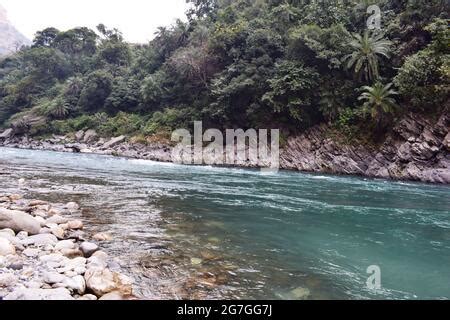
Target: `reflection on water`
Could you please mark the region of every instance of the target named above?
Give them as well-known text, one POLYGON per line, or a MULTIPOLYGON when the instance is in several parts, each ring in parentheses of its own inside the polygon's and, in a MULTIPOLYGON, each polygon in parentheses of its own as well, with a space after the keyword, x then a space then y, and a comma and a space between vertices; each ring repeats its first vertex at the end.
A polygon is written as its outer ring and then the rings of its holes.
POLYGON ((106 248, 120 258, 119 265, 137 280, 137 292, 143 298, 213 298, 325 299, 378 298, 394 299, 435 298, 450 298, 450 213, 449 187, 283 172, 271 175, 262 175, 258 171, 204 167, 189 167, 138 160, 127 160, 110 157, 5 149, 0 149, 0 192, 18 192, 18 178, 27 179, 25 195, 31 198, 43 198, 56 202, 78 201, 83 207, 82 214, 91 232, 110 231, 116 239, 106 248), (382 272, 382 290, 374 293, 366 288, 367 266, 379 265, 382 272))

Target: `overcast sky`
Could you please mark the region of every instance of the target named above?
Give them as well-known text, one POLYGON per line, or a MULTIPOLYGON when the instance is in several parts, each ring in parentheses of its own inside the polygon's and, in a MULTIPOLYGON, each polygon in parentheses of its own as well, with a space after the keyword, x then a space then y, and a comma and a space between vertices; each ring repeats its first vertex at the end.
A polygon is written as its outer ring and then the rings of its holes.
POLYGON ((9 20, 13 23, 15 27, 32 41, 35 32, 50 26, 63 30, 79 26, 85 26, 93 28, 101 22, 110 28, 116 27, 122 31, 127 41, 144 43, 152 39, 154 33, 158 26, 166 26, 170 24, 177 18, 185 19, 184 13, 187 7, 185 0, 0 0, 0 4, 8 11, 9 20))

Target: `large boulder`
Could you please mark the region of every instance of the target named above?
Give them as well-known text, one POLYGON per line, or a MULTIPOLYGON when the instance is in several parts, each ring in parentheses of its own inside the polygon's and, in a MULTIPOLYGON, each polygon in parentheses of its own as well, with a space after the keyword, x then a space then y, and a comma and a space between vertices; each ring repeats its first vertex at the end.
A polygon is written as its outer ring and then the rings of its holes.
POLYGON ((102 147, 102 149, 108 149, 113 147, 125 141, 126 139, 126 137, 122 135, 123 136, 121 136, 114 138, 113 138, 109 141, 105 143, 102 147))
POLYGON ((85 131, 81 130, 77 132, 76 132, 74 136, 75 136, 75 140, 80 142, 83 138, 85 133, 83 132, 85 131))
POLYGON ((5 139, 10 138, 13 134, 13 130, 12 128, 8 128, 10 129, 6 129, 3 133, 0 134, 0 139, 5 139))
POLYGON ((21 211, 11 210, 0 208, 0 229, 7 228, 14 230, 16 232, 25 231, 29 234, 34 235, 39 234, 41 227, 40 222, 35 219, 30 215, 26 213, 21 211))
POLYGON ((112 271, 106 268, 89 268, 86 272, 84 276, 86 281, 86 286, 99 297, 114 291, 120 292, 122 295, 129 296, 132 294, 132 282, 129 278, 125 276, 112 271))
POLYGON ((85 132, 83 140, 84 143, 89 143, 94 142, 97 137, 97 134, 95 130, 90 129, 85 132))

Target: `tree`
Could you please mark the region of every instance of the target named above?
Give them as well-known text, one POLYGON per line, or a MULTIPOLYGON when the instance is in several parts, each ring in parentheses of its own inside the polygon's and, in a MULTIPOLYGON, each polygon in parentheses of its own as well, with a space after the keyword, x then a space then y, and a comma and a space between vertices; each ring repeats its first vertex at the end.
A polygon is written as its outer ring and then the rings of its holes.
POLYGON ((60 32, 57 28, 50 27, 38 32, 37 32, 33 41, 33 47, 49 47, 53 46, 54 41, 60 32))
POLYGON ((386 116, 394 113, 398 107, 396 102, 393 96, 397 95, 397 92, 392 89, 393 84, 391 83, 385 85, 380 82, 376 82, 373 86, 364 86, 363 89, 364 91, 357 100, 364 101, 363 108, 363 112, 370 114, 371 118, 376 121, 378 128, 384 121, 386 116))
POLYGON ((355 34, 353 39, 349 44, 354 51, 343 59, 348 62, 347 65, 348 70, 353 68, 360 80, 363 76, 366 81, 370 81, 378 79, 380 75, 379 72, 379 57, 381 56, 389 58, 390 47, 392 43, 390 41, 383 39, 383 34, 371 35, 367 30, 363 35, 355 34))
POLYGON ((96 51, 96 46, 97 36, 94 31, 90 29, 85 27, 75 28, 64 32, 60 32, 53 41, 53 46, 58 49, 64 53, 71 55, 81 55, 92 56, 96 51))
POLYGON ((279 113, 288 112, 291 118, 303 124, 310 124, 311 120, 311 116, 316 110, 312 109, 315 103, 315 94, 318 86, 319 76, 315 69, 306 66, 297 62, 285 61, 277 65, 277 69, 276 74, 272 78, 268 80, 271 90, 264 95, 263 101, 271 106, 275 112, 279 113))
POLYGON ((90 111, 96 111, 101 109, 104 105, 105 101, 111 93, 112 87, 112 77, 107 72, 101 71, 95 71, 88 75, 83 89, 80 95, 79 105, 83 110, 90 111))
POLYGON ((395 77, 394 82, 405 101, 412 107, 417 110, 435 109, 445 104, 445 101, 448 100, 450 83, 450 50, 448 46, 448 40, 450 37, 450 33, 446 20, 437 19, 425 29, 432 35, 432 42, 425 48, 407 58, 395 77))

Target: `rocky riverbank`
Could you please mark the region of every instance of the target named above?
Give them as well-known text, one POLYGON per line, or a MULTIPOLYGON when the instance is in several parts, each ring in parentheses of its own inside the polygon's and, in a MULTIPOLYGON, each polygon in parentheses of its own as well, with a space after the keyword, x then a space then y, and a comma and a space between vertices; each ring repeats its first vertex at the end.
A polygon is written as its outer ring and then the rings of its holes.
MULTIPOLYGON (((291 136, 280 152, 280 169, 334 174, 357 175, 375 178, 418 181, 432 183, 450 184, 450 114, 447 108, 438 119, 434 120, 418 114, 410 114, 401 119, 398 123, 379 145, 374 146, 346 143, 331 134, 330 129, 326 125, 316 126, 299 135, 291 136)), ((146 144, 129 142, 127 137, 122 136, 109 139, 99 138, 94 130, 81 131, 65 136, 54 136, 50 139, 40 140, 34 140, 26 136, 14 136, 11 128, 0 134, 0 146, 29 149, 102 154, 120 156, 130 158, 168 162, 172 162, 172 149, 169 145, 160 143, 146 144)), ((248 161, 242 161, 236 165, 242 167, 255 167, 248 161)))
POLYGON ((80 209, 77 203, 58 204, 39 200, 24 200, 21 195, 12 194, 10 195, 0 195, 0 300, 114 300, 133 299, 133 282, 131 278, 121 273, 114 261, 106 252, 100 249, 101 242, 112 240, 109 234, 103 233, 88 235, 83 230, 83 221, 72 218, 80 209))

